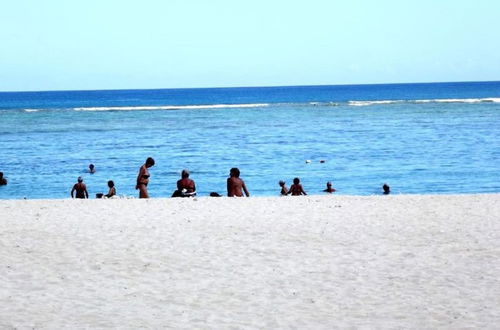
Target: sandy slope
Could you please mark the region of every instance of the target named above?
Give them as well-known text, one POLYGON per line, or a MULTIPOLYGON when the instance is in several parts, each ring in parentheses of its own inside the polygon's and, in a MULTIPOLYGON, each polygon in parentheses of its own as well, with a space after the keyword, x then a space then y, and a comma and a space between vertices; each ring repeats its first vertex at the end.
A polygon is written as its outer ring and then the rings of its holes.
POLYGON ((250 328, 258 329, 405 328, 498 328, 500 321, 500 194, 486 195, 438 196, 374 196, 370 197, 322 196, 235 199, 219 198, 131 200, 62 200, 0 201, 0 328, 174 328, 227 329, 250 328))

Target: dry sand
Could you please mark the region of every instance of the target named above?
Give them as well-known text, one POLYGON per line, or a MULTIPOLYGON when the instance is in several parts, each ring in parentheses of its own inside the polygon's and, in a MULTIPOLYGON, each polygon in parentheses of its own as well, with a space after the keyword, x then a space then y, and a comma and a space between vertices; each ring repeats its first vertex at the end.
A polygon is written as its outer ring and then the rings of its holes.
POLYGON ((401 329, 462 328, 497 329, 500 325, 500 194, 487 195, 405 196, 318 196, 271 198, 240 198, 73 200, 0 200, 0 328, 37 328, 46 329, 74 328, 273 329, 330 329, 334 328, 401 329))

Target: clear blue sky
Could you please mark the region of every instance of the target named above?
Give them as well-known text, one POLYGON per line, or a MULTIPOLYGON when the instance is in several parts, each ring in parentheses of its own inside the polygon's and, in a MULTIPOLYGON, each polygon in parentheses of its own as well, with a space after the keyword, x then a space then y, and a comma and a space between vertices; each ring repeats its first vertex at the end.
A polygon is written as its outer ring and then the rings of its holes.
POLYGON ((186 0, 128 1, 102 0, 68 1, 58 0, 35 1, 18 0, 0 2, 0 91, 34 90, 161 88, 297 85, 500 80, 500 18, 500 1, 414 0, 342 1, 328 0, 288 1, 186 0))

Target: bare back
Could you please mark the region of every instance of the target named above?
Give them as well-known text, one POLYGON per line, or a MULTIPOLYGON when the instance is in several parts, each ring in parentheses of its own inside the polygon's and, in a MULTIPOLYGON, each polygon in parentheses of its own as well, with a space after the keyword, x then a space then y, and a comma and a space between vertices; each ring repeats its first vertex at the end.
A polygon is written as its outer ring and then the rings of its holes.
POLYGON ((290 188, 290 189, 289 193, 293 196, 307 195, 303 188, 301 184, 292 184, 292 185, 290 188))
POLYGON ((88 197, 88 193, 85 184, 81 182, 74 184, 72 191, 72 195, 73 197, 73 192, 76 192, 75 197, 81 199, 89 198, 88 197))
POLYGON ((244 182, 242 179, 235 177, 231 177, 227 179, 227 185, 228 197, 243 197, 243 191, 248 198, 249 194, 244 182))

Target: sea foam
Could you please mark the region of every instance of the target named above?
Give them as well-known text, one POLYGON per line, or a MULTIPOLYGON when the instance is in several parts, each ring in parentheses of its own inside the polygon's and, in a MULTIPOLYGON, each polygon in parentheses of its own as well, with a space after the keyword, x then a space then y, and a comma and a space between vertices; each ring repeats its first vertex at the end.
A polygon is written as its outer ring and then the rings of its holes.
POLYGON ((439 99, 429 99, 407 100, 379 100, 371 101, 367 100, 355 101, 347 101, 348 105, 353 106, 366 106, 386 104, 393 104, 410 103, 408 104, 417 103, 417 104, 424 103, 500 103, 500 98, 489 97, 491 98, 461 98, 439 99))
POLYGON ((403 100, 380 100, 378 101, 350 101, 349 100, 348 105, 355 106, 368 106, 372 105, 389 104, 399 103, 406 102, 403 100))
POLYGON ((136 106, 96 107, 83 107, 73 108, 73 110, 78 111, 131 111, 154 110, 171 110, 194 109, 210 109, 233 108, 247 108, 266 107, 270 105, 266 103, 256 103, 254 104, 225 104, 203 105, 176 105, 154 106, 136 106))
POLYGON ((442 99, 420 100, 416 100, 415 103, 500 103, 500 98, 465 98, 463 99, 442 99))

